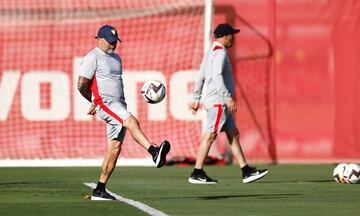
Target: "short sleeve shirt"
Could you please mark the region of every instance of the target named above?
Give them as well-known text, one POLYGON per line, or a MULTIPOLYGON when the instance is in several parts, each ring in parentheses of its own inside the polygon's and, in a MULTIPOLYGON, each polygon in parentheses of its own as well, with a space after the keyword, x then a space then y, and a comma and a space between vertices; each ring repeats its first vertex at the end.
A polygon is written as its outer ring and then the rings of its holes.
POLYGON ((125 101, 124 92, 124 88, 122 76, 122 63, 121 59, 119 55, 115 53, 109 54, 96 47, 85 56, 80 65, 80 75, 93 81, 91 89, 92 91, 92 100, 96 105, 98 101, 106 98, 107 99, 119 101, 126 105, 125 101))

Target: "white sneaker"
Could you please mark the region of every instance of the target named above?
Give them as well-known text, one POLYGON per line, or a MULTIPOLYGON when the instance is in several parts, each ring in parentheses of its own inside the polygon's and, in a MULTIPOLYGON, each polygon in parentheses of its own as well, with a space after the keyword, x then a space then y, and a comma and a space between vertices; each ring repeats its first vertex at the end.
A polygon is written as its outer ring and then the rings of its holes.
POLYGON ((217 184, 217 180, 211 178, 206 175, 205 172, 201 172, 203 173, 197 174, 192 173, 188 180, 189 183, 196 184, 217 184))
POLYGON ((254 168, 249 172, 247 173, 243 173, 243 183, 249 183, 257 180, 260 179, 266 175, 269 171, 268 169, 260 170, 258 170, 254 168))

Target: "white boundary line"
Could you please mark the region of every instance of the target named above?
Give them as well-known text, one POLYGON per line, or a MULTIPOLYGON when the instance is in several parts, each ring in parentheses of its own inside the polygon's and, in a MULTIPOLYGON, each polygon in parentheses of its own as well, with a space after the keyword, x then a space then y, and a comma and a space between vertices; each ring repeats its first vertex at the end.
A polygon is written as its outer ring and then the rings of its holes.
MULTIPOLYGON (((108 190, 106 191, 117 199, 117 201, 126 203, 139 209, 150 215, 155 216, 169 216, 163 212, 162 212, 151 207, 138 201, 133 200, 122 197, 108 190)), ((93 189, 96 188, 96 184, 94 183, 85 183, 83 184, 93 189)))

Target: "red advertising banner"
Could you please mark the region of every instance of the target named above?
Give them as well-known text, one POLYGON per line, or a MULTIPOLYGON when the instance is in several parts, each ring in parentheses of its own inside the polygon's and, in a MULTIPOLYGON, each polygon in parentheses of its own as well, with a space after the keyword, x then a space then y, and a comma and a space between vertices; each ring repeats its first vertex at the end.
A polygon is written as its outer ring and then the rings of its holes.
MULTIPOLYGON (((106 145, 106 127, 104 121, 86 115, 89 104, 77 91, 76 84, 79 64, 83 56, 98 44, 94 37, 101 25, 110 24, 117 28, 122 41, 117 50, 123 62, 126 101, 129 109, 139 120, 142 128, 152 142, 158 143, 167 138, 172 144, 171 157, 195 157, 202 130, 203 114, 192 115, 188 105, 192 99, 192 87, 202 58, 204 47, 204 27, 205 1, 201 0, 107 1, 53 1, 48 0, 34 1, 4 0, 0 5, 0 159, 102 158, 106 145), (140 89, 144 82, 153 79, 161 80, 167 87, 166 99, 159 104, 149 105, 141 98, 140 89)), ((358 25, 355 21, 358 13, 350 8, 358 8, 355 1, 278 1, 274 0, 246 1, 216 0, 214 4, 213 26, 225 22, 240 28, 241 32, 236 37, 234 47, 228 50, 233 67, 236 86, 236 99, 239 109, 235 116, 241 135, 241 144, 248 159, 253 161, 312 162, 359 161, 359 153, 357 110, 357 45, 358 25)), ((139 158, 148 156, 147 152, 134 142, 128 133, 120 156, 128 158, 139 158)), ((225 137, 221 135, 211 151, 214 156, 222 157, 227 152, 225 137)))

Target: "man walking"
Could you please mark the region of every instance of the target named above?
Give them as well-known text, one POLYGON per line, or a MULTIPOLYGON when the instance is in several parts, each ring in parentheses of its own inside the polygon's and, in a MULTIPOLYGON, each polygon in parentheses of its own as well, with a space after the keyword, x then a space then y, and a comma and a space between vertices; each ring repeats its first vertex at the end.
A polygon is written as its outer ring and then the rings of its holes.
POLYGON ((213 179, 206 175, 203 169, 205 160, 209 152, 211 145, 221 131, 225 131, 232 153, 242 170, 243 176, 242 183, 249 183, 261 178, 267 174, 269 170, 258 170, 248 165, 246 161, 240 145, 239 137, 239 133, 232 114, 237 111, 237 106, 234 100, 234 83, 232 75, 232 69, 230 61, 227 54, 226 49, 232 47, 235 36, 241 30, 233 28, 230 24, 220 24, 215 28, 214 33, 215 39, 210 50, 205 55, 202 62, 199 75, 195 83, 194 92, 194 101, 191 106, 194 115, 198 109, 204 83, 206 83, 207 91, 205 101, 205 108, 207 113, 206 128, 199 147, 195 167, 188 181, 193 184, 216 184, 217 180, 213 179))

